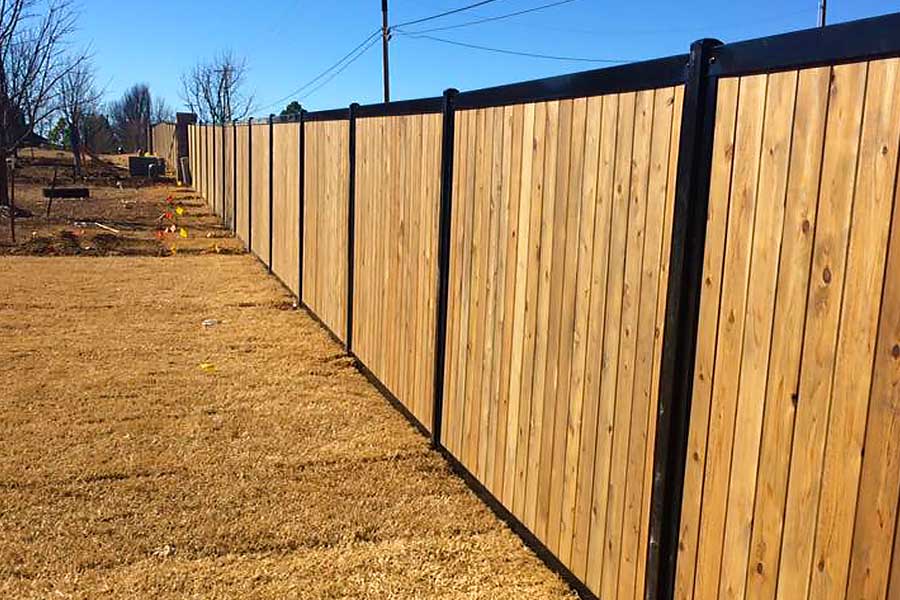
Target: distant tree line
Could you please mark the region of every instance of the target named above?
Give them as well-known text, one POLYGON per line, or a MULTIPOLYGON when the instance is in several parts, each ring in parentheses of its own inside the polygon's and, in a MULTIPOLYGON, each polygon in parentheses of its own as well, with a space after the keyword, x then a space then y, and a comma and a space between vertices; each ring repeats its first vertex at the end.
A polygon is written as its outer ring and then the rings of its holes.
POLYGON ((75 152, 79 147, 93 153, 111 153, 121 150, 130 154, 147 148, 148 129, 154 124, 161 122, 170 122, 174 120, 174 111, 162 97, 153 97, 147 84, 136 84, 130 88, 118 99, 102 106, 95 100, 100 97, 90 92, 74 96, 72 101, 64 102, 58 118, 49 130, 48 140, 55 145, 71 148, 75 152))
MULTIPOLYGON (((84 156, 119 151, 131 153, 147 148, 151 124, 174 120, 174 112, 164 99, 152 96, 148 85, 139 82, 112 102, 104 103, 105 90, 98 86, 90 54, 75 47, 73 38, 77 28, 77 0, 0 0, 0 206, 10 205, 8 162, 23 146, 42 144, 44 134, 50 142, 73 150, 75 176, 80 176, 84 156)), ((246 117, 253 108, 253 96, 246 91, 248 69, 246 61, 226 50, 208 61, 200 62, 182 76, 182 98, 187 108, 203 120, 219 123, 246 117)))

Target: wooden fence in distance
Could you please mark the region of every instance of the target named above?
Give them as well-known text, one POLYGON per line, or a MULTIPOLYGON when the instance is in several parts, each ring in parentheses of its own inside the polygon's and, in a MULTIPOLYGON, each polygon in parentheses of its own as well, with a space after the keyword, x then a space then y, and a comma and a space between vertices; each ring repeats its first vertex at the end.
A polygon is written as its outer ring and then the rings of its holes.
POLYGON ((154 125, 151 129, 151 153, 156 156, 164 159, 167 174, 175 174, 178 168, 177 163, 177 155, 176 124, 164 122, 154 125))

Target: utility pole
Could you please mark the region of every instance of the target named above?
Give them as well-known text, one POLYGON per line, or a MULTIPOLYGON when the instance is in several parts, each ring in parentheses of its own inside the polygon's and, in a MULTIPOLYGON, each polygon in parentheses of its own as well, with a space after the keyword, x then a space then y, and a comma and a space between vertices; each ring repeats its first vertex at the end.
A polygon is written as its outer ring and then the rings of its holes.
POLYGON ((388 47, 390 35, 390 29, 388 23, 388 0, 381 0, 382 12, 382 35, 383 57, 383 75, 384 103, 390 102, 390 88, 389 65, 389 52, 388 47))
POLYGON ((827 0, 819 0, 818 19, 818 27, 826 27, 826 8, 827 0))

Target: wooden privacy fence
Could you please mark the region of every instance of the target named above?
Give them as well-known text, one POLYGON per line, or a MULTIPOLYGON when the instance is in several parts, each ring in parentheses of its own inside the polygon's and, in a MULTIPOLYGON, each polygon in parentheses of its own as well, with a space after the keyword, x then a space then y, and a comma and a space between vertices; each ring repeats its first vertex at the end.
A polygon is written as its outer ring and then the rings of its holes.
POLYGON ((176 173, 178 168, 177 164, 178 158, 176 132, 176 123, 163 122, 152 126, 151 131, 149 152, 164 159, 167 173, 176 173))
POLYGON ((434 443, 467 481, 545 560, 586 596, 616 599, 801 598, 900 599, 900 186, 900 14, 735 44, 701 40, 686 55, 434 98, 299 114, 297 118, 190 128, 188 138, 196 189, 254 253, 355 356, 361 369, 434 443))

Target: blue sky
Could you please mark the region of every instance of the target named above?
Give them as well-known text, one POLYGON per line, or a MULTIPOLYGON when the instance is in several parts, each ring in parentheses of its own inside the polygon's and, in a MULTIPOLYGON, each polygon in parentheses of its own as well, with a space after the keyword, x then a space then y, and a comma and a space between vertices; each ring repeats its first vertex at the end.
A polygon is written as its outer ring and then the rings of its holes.
MULTIPOLYGON (((83 0, 78 41, 91 47, 99 77, 111 100, 133 83, 144 82, 177 109, 181 108, 179 76, 193 64, 227 48, 248 61, 249 81, 258 115, 280 110, 286 102, 270 105, 308 82, 381 26, 380 0, 273 0, 250 2, 162 0, 127 5, 118 0, 83 0)), ((811 27, 816 23, 817 0, 751 0, 742 2, 639 0, 611 2, 607 0, 574 0, 559 6, 496 22, 431 33, 449 40, 518 51, 594 59, 639 60, 686 52, 692 40, 712 36, 729 42, 811 27)), ((448 86, 463 90, 595 68, 604 64, 550 60, 497 54, 397 35, 391 43, 392 100, 438 95, 448 86)), ((346 106, 352 102, 368 103, 381 101, 381 47, 379 42, 344 71, 301 102, 310 110, 346 106)), ((553 0, 498 0, 484 6, 435 21, 407 27, 408 31, 450 25, 547 4, 553 0)), ((829 24, 900 11, 900 0, 829 0, 829 24)), ((469 4, 476 0, 390 0, 391 23, 400 23, 469 4)))

